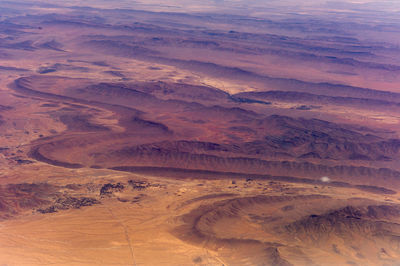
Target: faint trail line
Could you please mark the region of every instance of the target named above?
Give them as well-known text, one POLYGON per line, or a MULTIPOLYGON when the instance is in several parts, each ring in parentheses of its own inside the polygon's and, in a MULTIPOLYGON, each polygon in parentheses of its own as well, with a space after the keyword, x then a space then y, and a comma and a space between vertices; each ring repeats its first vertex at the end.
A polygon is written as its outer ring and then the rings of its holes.
POLYGON ((203 250, 206 252, 207 256, 207 260, 208 264, 206 265, 211 265, 210 260, 210 258, 212 258, 219 262, 219 264, 220 262, 222 266, 226 265, 217 255, 215 256, 210 254, 209 250, 204 246, 203 245, 203 250))
POLYGON ((136 262, 133 248, 128 232, 128 230, 125 224, 119 219, 115 216, 110 208, 106 207, 107 209, 110 213, 113 218, 122 226, 124 230, 124 234, 126 238, 127 242, 129 246, 130 251, 132 260, 132 265, 136 266, 137 265, 136 262))

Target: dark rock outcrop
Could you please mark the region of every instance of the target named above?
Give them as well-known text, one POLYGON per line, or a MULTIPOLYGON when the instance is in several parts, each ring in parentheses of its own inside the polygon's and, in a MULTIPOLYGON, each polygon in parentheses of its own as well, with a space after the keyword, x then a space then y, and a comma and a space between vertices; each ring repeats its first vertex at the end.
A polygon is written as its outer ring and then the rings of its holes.
POLYGON ((67 197, 63 197, 59 198, 55 201, 53 205, 50 206, 45 208, 41 208, 37 209, 37 211, 44 214, 47 213, 51 213, 56 212, 59 210, 78 209, 82 207, 89 206, 90 206, 101 203, 97 199, 86 197, 78 197, 80 198, 68 196, 67 197))
POLYGON ((109 183, 103 185, 100 190, 100 196, 111 195, 115 192, 120 192, 124 190, 125 188, 125 186, 123 184, 119 183, 115 184, 109 183))

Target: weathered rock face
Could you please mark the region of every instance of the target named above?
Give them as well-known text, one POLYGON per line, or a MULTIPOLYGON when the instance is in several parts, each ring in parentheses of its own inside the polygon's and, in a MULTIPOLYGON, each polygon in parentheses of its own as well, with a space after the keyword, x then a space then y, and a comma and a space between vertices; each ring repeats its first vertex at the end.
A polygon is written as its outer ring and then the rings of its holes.
POLYGON ((56 212, 60 210, 77 209, 81 208, 82 207, 91 206, 95 204, 99 204, 101 202, 100 201, 94 198, 82 197, 78 198, 67 196, 68 197, 59 198, 50 206, 45 208, 41 208, 37 209, 37 211, 44 214, 47 213, 51 213, 56 212))
POLYGON ((74 194, 74 191, 82 189, 84 187, 71 184, 65 186, 65 187, 47 184, 48 183, 34 183, 30 184, 26 183, 14 184, 0 187, 0 218, 8 218, 22 213, 26 211, 35 210, 41 213, 49 213, 56 212, 60 210, 77 209, 83 207, 101 203, 100 201, 92 197, 80 197, 72 196, 68 193, 74 194), (62 191, 64 188, 68 188, 68 192, 62 191))
POLYGON ((100 201, 115 197, 122 202, 139 202, 144 195, 142 194, 136 194, 133 196, 123 192, 135 192, 144 190, 150 187, 157 188, 165 188, 165 185, 153 184, 144 180, 130 180, 125 183, 121 182, 101 184, 68 184, 64 186, 58 186, 45 183, 34 183, 30 184, 26 183, 0 186, 0 218, 5 219, 22 213, 26 211, 35 211, 43 214, 72 209, 78 209, 102 203, 100 201), (83 192, 89 196, 82 196, 83 192), (122 194, 122 197, 117 196, 122 194))
POLYGON ((129 180, 128 184, 133 188, 131 189, 138 190, 143 190, 149 187, 151 184, 146 181, 130 180, 129 180))
POLYGON ((120 192, 124 190, 125 188, 125 186, 123 184, 119 183, 114 184, 108 183, 103 185, 100 190, 100 196, 111 195, 114 193, 112 192, 120 192))
POLYGON ((400 206, 387 205, 369 206, 359 207, 347 206, 342 209, 319 215, 313 214, 301 220, 288 225, 285 228, 289 234, 301 238, 305 241, 309 241, 315 244, 322 242, 326 242, 327 239, 333 238, 333 235, 342 238, 348 242, 356 235, 362 235, 370 240, 378 236, 381 238, 400 238, 400 226, 395 223, 387 222, 400 217, 400 206))
MULTIPOLYGON (((261 257, 267 265, 288 265, 289 261, 295 260, 287 252, 298 259, 301 258, 302 263, 313 264, 313 259, 320 259, 313 253, 322 251, 328 254, 335 254, 337 261, 354 259, 378 262, 381 258, 393 263, 398 256, 398 250, 400 246, 400 227, 398 223, 400 219, 400 206, 395 204, 377 205, 367 205, 364 199, 354 199, 343 201, 320 195, 235 197, 230 199, 217 200, 212 204, 203 204, 184 215, 180 217, 183 224, 174 230, 174 234, 181 239, 190 243, 216 250, 225 249, 233 250, 231 257, 226 259, 232 263, 250 260, 254 263, 260 263, 261 257), (251 238, 243 238, 245 228, 259 228, 258 233, 251 238), (266 239, 280 239, 277 243, 266 239)), ((192 200, 186 204, 193 204, 192 200)), ((230 197, 220 194, 221 197, 230 197)))
POLYGON ((6 218, 17 214, 24 211, 42 206, 50 203, 50 198, 57 194, 57 187, 46 183, 32 184, 25 183, 21 184, 12 184, 0 187, 0 218, 6 218))

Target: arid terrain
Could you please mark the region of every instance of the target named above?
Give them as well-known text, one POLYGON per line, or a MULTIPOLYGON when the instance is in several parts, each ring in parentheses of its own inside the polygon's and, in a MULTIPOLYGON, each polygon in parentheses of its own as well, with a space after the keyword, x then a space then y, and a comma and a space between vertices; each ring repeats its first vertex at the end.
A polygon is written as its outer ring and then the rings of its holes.
POLYGON ((400 265, 400 33, 399 4, 395 1, 330 1, 316 0, 301 4, 291 1, 166 1, 161 4, 155 1, 21 1, 0 1, 0 266, 44 265, 400 265))

